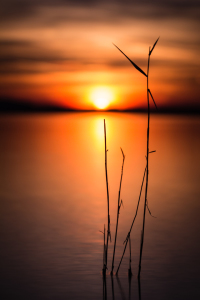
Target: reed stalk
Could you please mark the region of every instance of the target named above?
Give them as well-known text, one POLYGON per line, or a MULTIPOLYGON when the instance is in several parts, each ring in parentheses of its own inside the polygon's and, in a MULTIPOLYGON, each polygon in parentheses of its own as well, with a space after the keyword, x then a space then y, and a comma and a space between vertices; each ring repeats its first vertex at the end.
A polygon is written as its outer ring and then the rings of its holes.
POLYGON ((104 240, 103 251, 103 271, 105 267, 105 223, 104 225, 104 232, 102 232, 104 236, 104 240))
POLYGON ((112 264, 111 275, 113 275, 114 265, 115 253, 117 237, 118 226, 118 222, 119 218, 120 210, 122 203, 123 203, 122 200, 120 202, 121 189, 123 174, 123 170, 124 166, 125 156, 123 152, 122 148, 120 148, 122 153, 123 159, 122 164, 121 175, 119 188, 118 197, 118 204, 117 215, 116 226, 115 237, 113 253, 112 264))
POLYGON ((129 260, 129 265, 128 274, 130 278, 132 276, 131 263, 131 240, 129 235, 129 249, 130 253, 129 260))
POLYGON ((147 151, 146 158, 147 172, 146 179, 145 196, 144 206, 143 219, 143 224, 141 238, 140 252, 139 263, 138 277, 140 277, 141 268, 141 264, 142 254, 143 249, 144 235, 145 221, 146 211, 147 197, 148 187, 149 163, 149 134, 150 116, 149 99, 148 85, 149 73, 150 54, 150 48, 149 51, 148 59, 147 76, 147 94, 148 112, 148 117, 147 134, 147 151))
MULTIPOLYGON (((145 220, 147 203, 147 199, 149 171, 149 141, 150 121, 150 113, 149 94, 150 94, 153 101, 156 107, 157 108, 156 104, 150 91, 149 86, 149 73, 150 57, 154 49, 159 39, 159 37, 154 44, 152 48, 149 48, 147 74, 140 68, 123 52, 114 44, 115 47, 126 57, 137 70, 145 76, 147 77, 147 95, 148 113, 147 132, 147 147, 146 162, 146 166, 145 170, 146 174, 146 178, 145 197, 144 206, 143 221, 142 232, 140 250, 139 265, 138 274, 138 278, 140 278, 141 266, 142 254, 143 250, 144 236, 145 220)), ((116 274, 117 275, 119 268, 125 252, 128 241, 130 234, 130 230, 125 241, 125 245, 121 260, 118 268, 116 274)), ((143 187, 143 183, 142 181, 142 185, 143 187)))
POLYGON ((103 276, 103 300, 107 300, 107 287, 106 276, 103 276))
POLYGON ((138 277, 138 290, 139 300, 141 300, 141 290, 140 277, 138 277))
POLYGON ((104 226, 104 242, 103 255, 103 267, 105 264, 105 252, 106 248, 105 241, 105 223, 104 226))
POLYGON ((107 239, 105 249, 105 262, 103 270, 103 274, 105 275, 106 274, 107 266, 108 247, 109 236, 111 241, 110 227, 110 223, 109 206, 109 191, 108 182, 107 165, 107 151, 106 136, 106 123, 104 118, 104 131, 105 147, 105 171, 106 181, 107 197, 107 205, 108 217, 107 234, 107 239))
POLYGON ((124 247, 123 253, 118 267, 117 270, 116 274, 117 276, 119 271, 124 255, 126 250, 130 235, 133 225, 137 216, 139 205, 141 197, 143 186, 145 176, 146 172, 146 167, 144 171, 144 172, 141 186, 139 196, 136 210, 135 215, 132 222, 130 229, 124 242, 125 246, 124 247))
POLYGON ((147 202, 148 188, 149 170, 149 141, 150 123, 150 111, 149 94, 150 94, 154 103, 156 107, 157 108, 156 104, 151 93, 149 89, 149 73, 150 57, 153 50, 158 41, 159 37, 154 44, 151 50, 150 46, 149 49, 148 59, 147 72, 147 95, 148 113, 147 134, 147 144, 146 165, 147 171, 146 178, 145 197, 144 205, 143 220, 142 232, 141 239, 140 252, 139 263, 138 274, 138 278, 140 278, 141 268, 141 264, 143 249, 144 237, 145 221, 147 202))
POLYGON ((131 276, 128 277, 129 285, 129 300, 131 300, 131 287, 132 273, 131 276))
POLYGON ((104 238, 103 251, 103 269, 102 270, 104 274, 105 264, 105 248, 106 250, 105 245, 105 223, 104 225, 104 232, 102 231, 98 231, 101 232, 103 234, 104 238))

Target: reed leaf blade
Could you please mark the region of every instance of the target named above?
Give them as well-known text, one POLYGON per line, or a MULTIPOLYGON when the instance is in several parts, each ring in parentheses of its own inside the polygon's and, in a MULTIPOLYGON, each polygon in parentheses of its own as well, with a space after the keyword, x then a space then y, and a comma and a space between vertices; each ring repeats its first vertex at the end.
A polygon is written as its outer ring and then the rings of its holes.
POLYGON ((150 94, 156 108, 157 109, 158 109, 152 94, 151 93, 150 89, 148 89, 148 91, 150 94))
POLYGON ((146 73, 133 62, 127 55, 114 44, 113 45, 126 57, 137 70, 147 77, 146 73))
POLYGON ((151 55, 151 54, 157 43, 160 37, 158 37, 158 38, 154 44, 151 50, 150 51, 149 55, 151 55))

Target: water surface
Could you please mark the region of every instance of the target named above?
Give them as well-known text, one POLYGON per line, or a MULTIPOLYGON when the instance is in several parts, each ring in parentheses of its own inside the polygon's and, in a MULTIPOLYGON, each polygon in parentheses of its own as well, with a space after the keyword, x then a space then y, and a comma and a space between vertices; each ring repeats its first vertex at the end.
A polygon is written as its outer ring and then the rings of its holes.
MULTIPOLYGON (((0 151, 0 198, 1 282, 3 287, 4 299, 14 299, 18 297, 22 299, 103 299, 103 282, 101 274, 102 265, 103 235, 99 232, 107 222, 107 212, 104 153, 103 118, 107 119, 108 175, 110 195, 110 210, 112 242, 109 246, 108 268, 110 272, 111 266, 117 207, 117 202, 122 160, 120 146, 126 154, 121 195, 124 205, 120 214, 115 266, 116 271, 123 248, 123 244, 135 213, 143 174, 145 168, 147 115, 111 113, 72 113, 64 114, 2 115, 0 121, 0 136, 1 140, 0 151)), ((200 117, 196 116, 165 116, 153 115, 151 119, 150 138, 150 150, 157 150, 150 157, 148 201, 153 218, 147 213, 141 275, 140 299, 198 299, 200 295, 199 283, 200 279, 199 271, 200 267, 199 213, 200 179, 199 171, 200 167, 199 150, 200 117)), ((127 251, 119 273, 119 278, 107 276, 106 285, 107 299, 139 299, 137 276, 144 196, 143 192, 137 218, 131 234, 133 279, 129 283, 127 275, 129 257, 127 251)))

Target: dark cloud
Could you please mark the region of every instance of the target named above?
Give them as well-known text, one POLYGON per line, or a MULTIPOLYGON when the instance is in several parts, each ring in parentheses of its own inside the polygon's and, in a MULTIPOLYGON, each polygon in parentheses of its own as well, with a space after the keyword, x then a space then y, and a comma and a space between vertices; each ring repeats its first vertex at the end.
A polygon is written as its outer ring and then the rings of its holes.
MULTIPOLYGON (((69 1, 61 0, 4 0, 1 4, 0 21, 1 25, 0 56, 0 70, 3 85, 7 84, 5 91, 9 90, 10 85, 22 86, 27 83, 25 79, 14 81, 18 74, 23 75, 42 73, 58 72, 75 87, 79 84, 88 84, 90 80, 85 76, 84 72, 112 71, 114 75, 118 70, 122 76, 132 70, 132 66, 115 48, 111 49, 113 41, 138 65, 146 71, 148 46, 152 46, 156 39, 160 35, 159 47, 151 62, 155 81, 168 85, 181 87, 181 83, 184 90, 191 88, 192 92, 197 94, 199 82, 199 66, 198 55, 200 43, 199 34, 199 22, 200 2, 196 0, 154 0, 150 1, 144 0, 115 0, 89 1, 73 0, 69 1), (71 72, 78 72, 81 78, 74 76, 70 79, 71 72), (11 79, 7 82, 4 78, 11 79)), ((27 79, 29 76, 20 76, 27 79)))
POLYGON ((29 46, 28 47, 33 45, 33 43, 31 41, 16 39, 17 40, 13 39, 0 39, 0 44, 1 50, 2 50, 14 47, 25 47, 29 46))
MULTIPOLYGON (((169 69, 174 71, 177 70, 177 72, 182 72, 184 71, 189 74, 192 72, 197 75, 199 72, 199 66, 193 61, 189 62, 184 60, 184 58, 178 61, 177 60, 161 59, 155 59, 155 57, 151 63, 151 64, 153 68, 157 68, 161 69, 162 68, 166 70, 169 69)), ((105 62, 105 65, 119 69, 120 68, 124 68, 128 67, 134 69, 129 62, 125 59, 120 59, 118 60, 109 60, 105 62)), ((139 66, 145 70, 147 67, 147 60, 143 59, 138 59, 133 61, 139 66)))
POLYGON ((41 46, 36 42, 29 41, 25 40, 5 39, 0 39, 0 45, 1 49, 0 58, 0 63, 27 62, 55 62, 72 61, 76 60, 76 57, 72 56, 63 55, 58 52, 60 51, 56 52, 55 50, 51 50, 41 46))
POLYGON ((98 65, 101 63, 93 58, 87 57, 81 57, 80 55, 76 55, 72 53, 63 52, 50 49, 44 46, 45 47, 40 46, 37 42, 33 42, 24 40, 6 39, 2 39, 0 42, 1 51, 0 54, 0 74, 4 75, 7 74, 27 74, 40 73, 60 71, 69 71, 77 70, 77 64, 80 71, 82 65, 83 68, 88 65, 98 65))
POLYGON ((52 53, 44 54, 23 54, 23 53, 19 55, 12 54, 8 55, 4 55, 0 56, 0 63, 13 63, 32 62, 42 62, 55 63, 67 61, 72 61, 76 60, 76 58, 70 57, 62 57, 58 54, 59 55, 52 55, 52 53))
POLYGON ((2 39, 0 42, 1 51, 0 54, 0 73, 5 75, 6 74, 22 74, 43 73, 49 71, 49 70, 53 71, 53 67, 44 69, 46 68, 40 69, 42 68, 38 66, 42 63, 51 64, 57 65, 55 64, 61 64, 69 61, 73 62, 77 60, 77 58, 73 56, 62 55, 58 52, 44 48, 43 48, 34 42, 24 40, 6 39, 2 39), (23 66, 26 65, 26 67, 23 66))
MULTIPOLYGON (((43 70, 44 71, 40 70, 39 70, 32 68, 29 70, 26 69, 28 68, 18 67, 20 66, 8 65, 2 65, 0 68, 0 74, 3 75, 28 75, 42 73, 47 73, 47 71, 43 70)), ((9 84, 10 86, 10 83, 9 84)))
MULTIPOLYGON (((130 63, 127 59, 121 58, 123 59, 113 60, 109 60, 105 62, 105 65, 113 68, 123 68, 130 67, 131 69, 131 65, 130 63)), ((145 59, 138 59, 133 61, 135 62, 135 63, 142 68, 146 68, 147 62, 145 59)))
MULTIPOLYGON (((98 10, 103 9, 105 13, 104 17, 108 17, 107 21, 117 19, 119 20, 125 18, 150 18, 155 19, 175 17, 188 17, 199 18, 199 10, 200 4, 198 0, 190 0, 192 1, 184 0, 151 0, 153 1, 145 0, 135 1, 127 0, 105 1, 107 0, 98 1, 64 0, 37 0, 33 1, 27 0, 5 0, 1 5, 1 14, 0 12, 1 21, 13 21, 31 17, 37 17, 41 8, 45 9, 50 8, 60 8, 62 13, 63 8, 86 9, 89 11, 96 9, 98 14, 98 10)), ((76 18, 76 13, 70 17, 76 18)))

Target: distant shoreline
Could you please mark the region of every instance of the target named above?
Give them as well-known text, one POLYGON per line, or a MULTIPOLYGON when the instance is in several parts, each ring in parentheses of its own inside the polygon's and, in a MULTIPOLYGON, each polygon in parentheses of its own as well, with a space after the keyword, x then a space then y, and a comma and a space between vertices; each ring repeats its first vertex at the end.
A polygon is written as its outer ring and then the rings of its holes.
MULTIPOLYGON (((125 113, 147 113, 147 109, 143 108, 132 109, 118 110, 120 109, 94 110, 96 109, 87 110, 75 109, 67 107, 65 108, 59 106, 51 105, 37 105, 32 103, 28 103, 11 101, 0 101, 0 113, 3 114, 8 114, 12 113, 16 114, 21 113, 73 113, 77 112, 77 113, 81 112, 82 113, 87 112, 85 113, 91 112, 100 113, 104 112, 125 113)), ((152 108, 151 112, 154 114, 183 114, 199 115, 200 113, 200 107, 184 107, 180 108, 176 107, 163 107, 157 110, 153 108, 152 108)))

